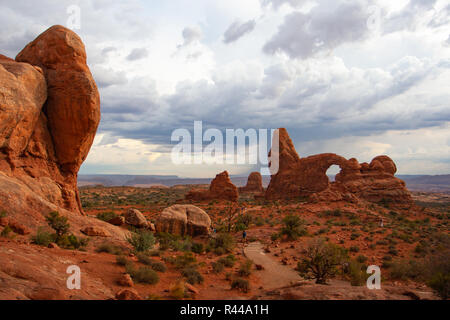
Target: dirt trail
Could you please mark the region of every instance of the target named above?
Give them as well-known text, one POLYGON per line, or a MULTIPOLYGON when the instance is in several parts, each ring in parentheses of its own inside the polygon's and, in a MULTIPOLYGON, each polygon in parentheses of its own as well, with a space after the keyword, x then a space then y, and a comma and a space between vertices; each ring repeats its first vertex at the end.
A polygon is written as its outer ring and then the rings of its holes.
POLYGON ((262 284, 265 290, 270 290, 290 285, 299 281, 302 280, 298 273, 289 267, 282 265, 264 253, 264 249, 262 244, 258 242, 252 242, 247 245, 244 249, 244 253, 247 258, 251 260, 256 264, 263 266, 264 270, 258 272, 259 277, 260 276, 262 284))

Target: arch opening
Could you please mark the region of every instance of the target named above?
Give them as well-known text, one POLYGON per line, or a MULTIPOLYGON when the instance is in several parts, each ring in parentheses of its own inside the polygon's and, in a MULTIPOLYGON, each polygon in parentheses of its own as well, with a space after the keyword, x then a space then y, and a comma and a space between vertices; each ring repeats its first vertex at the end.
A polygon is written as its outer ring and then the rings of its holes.
POLYGON ((333 165, 329 167, 326 173, 327 176, 330 182, 331 183, 335 182, 336 176, 337 174, 341 172, 342 169, 341 168, 339 165, 333 165))

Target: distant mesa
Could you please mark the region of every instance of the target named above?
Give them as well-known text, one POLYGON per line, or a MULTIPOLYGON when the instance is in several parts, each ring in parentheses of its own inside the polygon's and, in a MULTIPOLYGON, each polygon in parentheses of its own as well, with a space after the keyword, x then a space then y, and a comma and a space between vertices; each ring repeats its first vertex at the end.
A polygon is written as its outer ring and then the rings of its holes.
POLYGON ((262 178, 261 174, 258 172, 253 172, 249 175, 247 183, 245 187, 240 187, 239 190, 240 193, 260 193, 264 192, 264 190, 262 178))
POLYGON ((211 200, 222 200, 236 202, 239 196, 238 188, 231 182, 228 172, 224 171, 216 176, 214 180, 210 184, 209 190, 193 190, 189 192, 186 196, 186 200, 200 201, 211 200))
POLYGON ((387 156, 379 156, 373 159, 371 163, 360 163, 354 158, 347 160, 341 156, 332 153, 315 155, 305 158, 299 157, 286 129, 281 128, 279 132, 279 170, 271 179, 265 195, 266 199, 270 200, 307 198, 315 202, 328 201, 338 201, 343 200, 353 202, 361 199, 373 202, 388 202, 395 205, 407 207, 413 205, 413 200, 404 182, 394 176, 397 170, 395 163, 387 156), (342 171, 335 177, 335 182, 331 183, 325 172, 333 165, 338 165, 342 171))

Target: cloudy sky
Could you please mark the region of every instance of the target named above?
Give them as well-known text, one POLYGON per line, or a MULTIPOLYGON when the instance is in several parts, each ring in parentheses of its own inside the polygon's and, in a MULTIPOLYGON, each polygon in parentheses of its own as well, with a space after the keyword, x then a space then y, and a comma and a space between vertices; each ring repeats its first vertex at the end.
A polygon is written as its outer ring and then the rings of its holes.
POLYGON ((203 121, 204 128, 231 129, 235 128, 256 129, 287 127, 301 157, 328 151, 365 162, 380 154, 387 154, 396 161, 400 174, 450 174, 450 2, 446 0, 353 0, 173 0, 155 1, 133 0, 42 0, 38 2, 27 0, 0 0, 0 53, 13 57, 29 42, 53 24, 73 26, 73 5, 80 7, 80 29, 75 30, 86 44, 89 64, 100 89, 102 101, 102 120, 94 145, 80 173, 174 174, 185 177, 210 177, 225 168, 233 174, 245 174, 252 166, 212 165, 173 165, 170 156, 172 131, 179 128, 192 130, 194 121, 203 121))

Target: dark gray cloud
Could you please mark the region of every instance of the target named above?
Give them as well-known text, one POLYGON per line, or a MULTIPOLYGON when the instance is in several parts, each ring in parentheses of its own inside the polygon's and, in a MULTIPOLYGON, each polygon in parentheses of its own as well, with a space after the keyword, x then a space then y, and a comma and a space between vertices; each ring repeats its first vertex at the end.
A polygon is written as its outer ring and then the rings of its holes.
POLYGON ((450 121, 450 115, 447 103, 449 96, 436 96, 434 100, 427 96, 414 96, 392 109, 390 103, 385 103, 386 107, 381 108, 379 103, 388 102, 397 97, 406 94, 430 76, 434 77, 449 69, 449 61, 433 64, 426 60, 409 57, 402 59, 385 71, 378 69, 347 69, 338 62, 318 66, 314 61, 307 65, 292 62, 272 66, 266 69, 262 79, 258 76, 244 76, 252 73, 248 69, 236 70, 236 76, 228 78, 217 76, 213 83, 205 81, 186 82, 178 86, 175 93, 163 96, 145 86, 134 88, 135 92, 126 92, 133 84, 113 96, 122 96, 120 101, 104 98, 101 131, 127 138, 139 139, 148 143, 165 145, 169 144, 172 131, 177 128, 186 128, 192 130, 193 122, 201 119, 206 126, 222 129, 229 128, 271 128, 286 127, 290 130, 295 141, 310 141, 348 136, 365 136, 384 132, 388 130, 402 130, 436 126, 450 121), (151 93, 138 100, 135 96, 145 88, 151 93), (410 108, 410 103, 418 104, 422 107, 410 108))
POLYGON ((148 57, 149 55, 149 53, 147 49, 145 48, 134 48, 127 57, 127 60, 130 61, 134 61, 143 59, 148 57))
POLYGON ((261 3, 265 6, 272 5, 273 7, 273 8, 277 9, 283 5, 284 4, 288 4, 292 6, 293 7, 297 7, 306 2, 308 1, 304 0, 261 0, 261 3))
POLYGON ((347 42, 354 42, 363 40, 368 37, 370 31, 367 26, 367 20, 369 16, 367 12, 368 5, 367 1, 321 1, 318 5, 311 10, 308 14, 297 12, 292 13, 286 16, 284 22, 279 28, 278 33, 273 36, 264 46, 263 51, 268 54, 274 54, 277 52, 283 52, 287 54, 292 58, 308 58, 323 52, 328 52, 347 42))
POLYGON ((251 20, 243 23, 237 21, 231 24, 225 32, 224 35, 224 43, 231 43, 236 41, 245 35, 253 31, 256 25, 256 24, 255 20, 251 20))
POLYGON ((183 29, 182 33, 183 39, 183 43, 178 46, 178 48, 180 48, 188 46, 197 41, 200 41, 202 37, 202 32, 200 28, 196 26, 188 26, 183 29))

